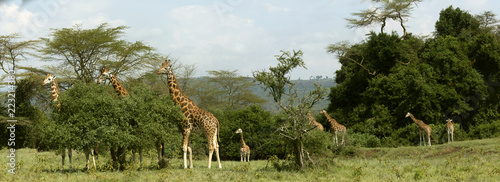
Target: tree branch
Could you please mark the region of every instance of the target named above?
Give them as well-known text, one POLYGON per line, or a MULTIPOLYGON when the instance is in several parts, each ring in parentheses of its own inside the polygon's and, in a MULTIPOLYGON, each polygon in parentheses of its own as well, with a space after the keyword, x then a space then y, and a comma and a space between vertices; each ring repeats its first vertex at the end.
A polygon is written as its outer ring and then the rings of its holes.
POLYGON ((361 63, 359 63, 353 59, 348 57, 344 57, 346 58, 362 67, 363 69, 367 71, 370 75, 375 75, 376 73, 376 71, 370 72, 370 70, 363 66, 362 63, 364 59, 363 55, 362 58, 361 63))

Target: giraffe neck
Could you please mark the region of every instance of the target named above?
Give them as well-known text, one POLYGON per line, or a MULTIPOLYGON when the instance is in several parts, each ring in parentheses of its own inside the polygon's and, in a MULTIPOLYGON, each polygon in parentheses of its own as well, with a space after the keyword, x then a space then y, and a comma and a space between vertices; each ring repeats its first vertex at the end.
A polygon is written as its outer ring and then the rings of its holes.
POLYGON ((170 74, 169 72, 167 83, 168 81, 169 91, 172 96, 173 101, 178 105, 180 105, 182 109, 182 107, 190 102, 193 106, 194 107, 196 106, 188 97, 183 94, 178 84, 175 76, 173 72, 171 72, 170 74))
POLYGON ((111 76, 111 82, 114 88, 118 95, 119 96, 128 96, 129 94, 128 92, 118 80, 116 76, 113 73, 111 76))
POLYGON ((330 123, 332 125, 336 125, 337 123, 334 119, 329 116, 326 112, 323 112, 327 119, 330 123))
POLYGON ((53 100, 53 101, 57 101, 59 93, 59 88, 57 83, 55 79, 53 79, 53 83, 51 87, 52 94, 53 100))
POLYGON ((312 113, 308 113, 308 117, 310 121, 314 121, 314 117, 310 114, 312 113))
POLYGON ((246 145, 243 138, 243 134, 242 133, 244 132, 239 133, 241 134, 241 140, 242 144, 241 145, 242 147, 246 145))
POLYGON ((410 113, 410 116, 415 123, 420 127, 421 127, 422 129, 425 124, 424 122, 423 124, 423 121, 417 119, 413 116, 414 115, 410 113))
POLYGON ((310 114, 312 113, 308 113, 308 117, 310 122, 310 124, 316 125, 320 124, 316 121, 315 121, 314 117, 310 114))

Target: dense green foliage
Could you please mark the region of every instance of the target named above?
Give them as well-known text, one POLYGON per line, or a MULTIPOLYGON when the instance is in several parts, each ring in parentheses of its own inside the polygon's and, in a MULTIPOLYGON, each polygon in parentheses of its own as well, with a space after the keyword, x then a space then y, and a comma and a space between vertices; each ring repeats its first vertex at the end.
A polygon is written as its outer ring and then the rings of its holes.
MULTIPOLYGON (((436 24, 436 36, 428 39, 408 35, 401 41, 395 32, 390 35, 383 33, 377 34, 371 33, 367 40, 354 45, 348 45, 344 43, 329 46, 329 52, 337 53, 342 64, 341 70, 336 71, 336 81, 338 86, 332 88, 329 96, 331 103, 328 110, 339 122, 346 125, 354 135, 353 141, 360 137, 373 139, 376 144, 378 139, 383 146, 411 145, 418 142, 417 127, 410 118, 405 118, 405 113, 410 112, 433 128, 432 139, 437 141, 444 131, 443 127, 447 118, 452 118, 454 122, 461 125, 455 129, 464 131, 469 134, 461 138, 479 138, 497 136, 494 132, 499 131, 498 88, 500 56, 500 47, 499 38, 489 29, 480 29, 478 21, 474 17, 458 8, 454 9, 451 6, 441 12, 440 17, 436 24)), ((372 144, 361 144, 366 147, 372 144)))
POLYGON ((172 134, 177 128, 174 121, 181 117, 180 109, 174 106, 169 96, 150 91, 148 87, 144 85, 140 85, 130 88, 130 96, 119 99, 108 86, 102 86, 94 84, 86 84, 78 83, 60 95, 61 109, 53 112, 54 120, 46 123, 43 132, 44 143, 52 148, 70 147, 77 150, 87 150, 91 147, 98 145, 105 148, 110 148, 113 161, 124 164, 126 151, 133 149, 141 149, 148 150, 154 148, 157 141, 170 142, 176 139, 172 134))

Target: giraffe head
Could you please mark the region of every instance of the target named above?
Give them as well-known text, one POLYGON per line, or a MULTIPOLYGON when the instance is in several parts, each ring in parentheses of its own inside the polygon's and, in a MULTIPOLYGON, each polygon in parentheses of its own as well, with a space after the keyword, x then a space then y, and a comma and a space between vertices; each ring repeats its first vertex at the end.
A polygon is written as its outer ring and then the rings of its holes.
POLYGON ((310 125, 313 124, 314 118, 309 110, 308 112, 307 115, 308 113, 309 123, 310 125))
POLYGON ((326 113, 325 109, 322 109, 320 112, 320 114, 326 113))
POLYGON ((170 63, 171 61, 170 60, 166 60, 166 61, 162 63, 162 65, 157 73, 158 74, 167 74, 167 75, 169 78, 172 74, 172 69, 170 63))
POLYGON ((412 114, 409 112, 408 111, 405 117, 406 118, 410 116, 412 114))
POLYGON ((109 79, 111 74, 109 70, 105 67, 101 70, 101 73, 99 77, 98 78, 97 84, 100 84, 102 81, 102 76, 105 76, 104 80, 105 79, 109 79))
POLYGON ((43 87, 45 84, 49 84, 49 83, 53 82, 53 80, 57 77, 54 76, 49 73, 44 80, 42 84, 43 87))
POLYGON ((447 121, 447 123, 451 123, 452 121, 452 119, 448 118, 447 121))
POLYGON ((234 133, 237 134, 242 133, 242 129, 240 128, 234 133))

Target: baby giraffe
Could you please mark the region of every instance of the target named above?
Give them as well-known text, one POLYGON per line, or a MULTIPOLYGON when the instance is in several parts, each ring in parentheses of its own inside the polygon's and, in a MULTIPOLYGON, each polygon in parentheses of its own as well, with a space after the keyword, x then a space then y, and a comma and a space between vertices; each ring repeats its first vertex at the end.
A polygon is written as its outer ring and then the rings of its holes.
POLYGON ((450 135, 451 137, 451 142, 453 142, 453 137, 454 127, 452 121, 451 123, 452 119, 448 119, 447 122, 446 126, 447 130, 448 139, 448 143, 450 143, 450 135))
POLYGON ((242 129, 240 128, 234 133, 239 134, 237 133, 241 134, 241 145, 240 152, 241 158, 241 162, 249 162, 250 156, 250 150, 249 146, 246 145, 243 139, 242 129))

